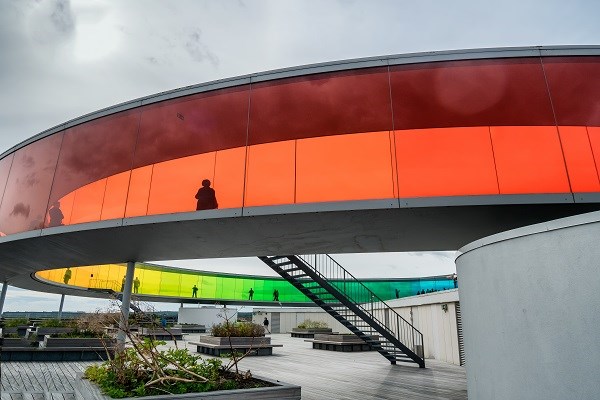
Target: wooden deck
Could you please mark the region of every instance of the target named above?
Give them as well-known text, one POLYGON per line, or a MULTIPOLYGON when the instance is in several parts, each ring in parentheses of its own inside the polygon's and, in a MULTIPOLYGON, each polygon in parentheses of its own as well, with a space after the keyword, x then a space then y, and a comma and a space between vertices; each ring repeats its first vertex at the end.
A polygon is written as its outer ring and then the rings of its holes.
MULTIPOLYGON (((340 352, 328 352, 312 349, 311 344, 285 334, 271 334, 273 344, 282 345, 272 356, 250 357, 241 361, 241 367, 246 370, 250 369, 254 375, 263 376, 302 386, 302 398, 306 400, 329 399, 388 399, 419 400, 424 399, 467 400, 465 368, 433 360, 426 360, 427 369, 421 369, 408 365, 391 365, 377 352, 344 353, 340 352)), ((0 365, 1 371, 1 400, 34 399, 52 399, 69 400, 74 399, 72 383, 77 372, 81 372, 91 362, 66 362, 50 363, 30 362, 26 363, 14 362, 5 362, 0 365), (26 397, 21 396, 23 392, 32 394, 26 397)), ((190 342, 197 341, 199 334, 184 335, 186 345, 193 353, 197 349, 190 342)))

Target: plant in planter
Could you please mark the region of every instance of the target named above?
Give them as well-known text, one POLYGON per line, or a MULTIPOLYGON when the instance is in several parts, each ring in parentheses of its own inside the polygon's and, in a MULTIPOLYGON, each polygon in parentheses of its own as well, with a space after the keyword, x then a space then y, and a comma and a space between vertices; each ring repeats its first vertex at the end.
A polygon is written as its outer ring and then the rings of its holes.
POLYGON ((140 337, 128 330, 124 330, 131 346, 121 351, 101 365, 92 365, 85 370, 85 377, 99 386, 104 393, 114 398, 121 398, 131 396, 139 396, 201 392, 229 389, 273 386, 273 384, 252 378, 250 371, 240 373, 236 361, 225 366, 220 359, 203 359, 199 356, 193 355, 186 349, 179 349, 175 341, 175 349, 163 350, 158 350, 157 346, 167 342, 140 337))
POLYGON ((291 335, 292 337, 307 338, 312 338, 317 333, 331 333, 332 329, 328 327, 327 323, 320 321, 314 321, 307 319, 294 328, 292 330, 291 335))

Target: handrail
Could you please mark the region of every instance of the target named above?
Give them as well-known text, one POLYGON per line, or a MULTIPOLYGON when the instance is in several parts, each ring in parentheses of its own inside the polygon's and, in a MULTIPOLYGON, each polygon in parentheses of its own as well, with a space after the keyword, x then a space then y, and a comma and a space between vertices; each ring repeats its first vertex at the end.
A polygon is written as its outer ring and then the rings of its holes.
POLYGON ((326 254, 314 254, 310 255, 300 255, 296 256, 303 262, 310 266, 319 275, 326 279, 338 290, 346 296, 358 307, 366 313, 384 329, 395 337, 401 336, 401 342, 405 344, 410 343, 409 348, 420 357, 424 359, 423 342, 423 337, 422 333, 355 277, 330 256, 326 254), (389 321, 390 317, 395 318, 394 323, 390 324, 389 321), (374 307, 375 303, 380 303, 381 306, 376 309, 374 307), (370 304, 370 310, 363 305, 370 304), (381 320, 381 314, 383 314, 383 318, 385 322, 381 320), (311 262, 311 258, 314 258, 314 263, 311 262), (350 282, 350 288, 347 287, 350 282))

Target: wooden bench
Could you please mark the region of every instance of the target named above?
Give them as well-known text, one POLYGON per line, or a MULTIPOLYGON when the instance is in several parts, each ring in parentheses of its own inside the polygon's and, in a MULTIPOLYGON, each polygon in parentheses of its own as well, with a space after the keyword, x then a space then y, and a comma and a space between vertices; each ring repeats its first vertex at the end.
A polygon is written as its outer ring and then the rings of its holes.
POLYGON ((249 355, 258 356, 273 355, 273 347, 284 347, 280 344, 267 344, 259 343, 252 345, 244 346, 246 345, 233 345, 233 346, 222 344, 215 344, 195 342, 190 342, 190 344, 197 346, 197 352, 200 353, 218 357, 225 356, 231 354, 233 347, 233 351, 244 354, 250 350, 249 355))
MULTIPOLYGON (((370 345, 357 336, 350 334, 316 334, 314 339, 310 340, 310 339, 305 340, 305 342, 311 342, 314 349, 345 352, 364 351, 369 351, 373 350, 370 345)), ((372 336, 373 340, 378 340, 379 336, 372 336)))

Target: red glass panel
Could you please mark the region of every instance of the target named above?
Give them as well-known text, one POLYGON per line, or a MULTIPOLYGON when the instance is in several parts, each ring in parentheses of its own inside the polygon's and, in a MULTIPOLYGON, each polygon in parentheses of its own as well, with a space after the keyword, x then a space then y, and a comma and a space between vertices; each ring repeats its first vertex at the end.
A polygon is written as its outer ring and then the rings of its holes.
POLYGON ((39 140, 15 151, 14 158, 0 209, 0 231, 9 234, 42 228, 45 219, 51 187, 63 134, 58 133, 39 140))
POLYGON ((220 151, 216 153, 215 173, 213 185, 217 198, 220 209, 242 207, 243 201, 244 179, 244 168, 246 153, 246 147, 239 148, 220 151))
POLYGON ((258 145, 248 146, 248 157, 246 177, 245 206, 258 206, 288 204, 294 204, 295 176, 295 141, 285 141, 258 145))
POLYGON ((600 176, 600 127, 587 127, 587 130, 593 154, 595 164, 597 172, 600 176))
MULTIPOLYGON (((0 162, 0 204, 1 204, 8 177, 12 163, 13 159, 14 153, 3 158, 0 162)), ((6 234, 0 230, 0 236, 4 236, 6 234)))
POLYGON ((140 134, 135 157, 135 167, 147 165, 213 151, 244 146, 246 142, 249 91, 247 86, 193 95, 143 107, 140 128, 140 134))
POLYGON ((106 184, 107 179, 102 179, 77 189, 75 192, 71 217, 69 223, 72 224, 96 221, 100 220, 102 208, 102 203, 105 192, 106 184))
MULTIPOLYGON (((51 203, 68 193, 105 178, 131 169, 133 154, 136 140, 139 117, 139 112, 132 111, 109 116, 85 123, 66 130, 65 132, 51 194, 51 203)), ((102 204, 104 196, 104 189, 95 188, 101 192, 91 196, 87 195, 75 196, 73 210, 82 210, 86 217, 78 214, 72 219, 71 223, 100 220, 102 204), (94 201, 94 204, 79 204, 84 201, 94 201), (87 213, 95 209, 93 217, 87 213)))
POLYGON ((488 127, 464 128, 427 129, 404 131, 396 131, 396 152, 398 168, 399 192, 401 197, 414 197, 499 194, 490 136, 488 127))
POLYGON ((101 220, 121 218, 124 216, 130 177, 130 171, 129 171, 111 176, 107 178, 106 187, 102 207, 101 220))
POLYGON ((569 184, 565 169, 565 165, 559 141, 556 127, 491 127, 492 141, 497 170, 500 192, 502 194, 566 193, 570 191, 569 184))
POLYGON ((594 56, 586 57, 551 57, 543 58, 543 63, 549 86, 558 125, 565 125, 600 126, 600 57, 594 56))
POLYGON ((252 104, 250 113, 249 136, 249 145, 311 137, 363 132, 392 130, 388 75, 386 68, 373 68, 362 70, 331 73, 285 79, 255 84, 252 88, 252 104))
POLYGON ((395 130, 446 127, 485 126, 494 125, 555 125, 540 59, 532 58, 520 59, 478 60, 443 62, 394 66, 390 68, 392 97, 394 112, 394 126, 395 130))
POLYGON ((203 179, 209 179, 212 183, 214 179, 215 152, 202 154, 159 163, 154 165, 148 208, 148 215, 160 214, 178 212, 191 211, 195 211, 197 201, 195 197, 203 179))
POLYGON ((392 177, 391 144, 388 132, 372 132, 359 134, 332 136, 299 140, 297 142, 297 162, 296 199, 297 203, 312 202, 375 199, 385 199, 394 197, 392 177))
POLYGON ((148 166, 135 169, 131 172, 131 177, 129 185, 129 190, 127 196, 127 202, 125 214, 125 217, 133 217, 146 215, 148 207, 148 202, 153 166, 148 166))
POLYGON ((592 151, 587 131, 585 127, 572 127, 560 126, 559 131, 563 150, 567 166, 568 174, 571 186, 572 192, 596 192, 600 191, 600 184, 592 151))

